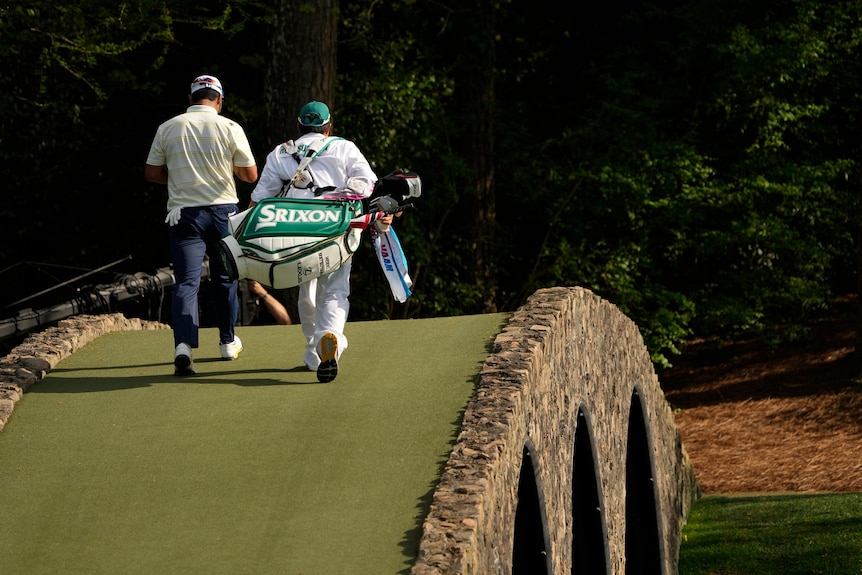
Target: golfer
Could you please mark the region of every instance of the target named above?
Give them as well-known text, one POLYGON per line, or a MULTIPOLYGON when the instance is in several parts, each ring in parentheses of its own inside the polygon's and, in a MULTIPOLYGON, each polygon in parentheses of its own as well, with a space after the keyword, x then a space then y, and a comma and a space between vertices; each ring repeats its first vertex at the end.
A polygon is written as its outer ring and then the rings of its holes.
POLYGON ((200 75, 192 81, 188 97, 190 106, 185 112, 165 122, 158 127, 147 158, 144 175, 148 181, 167 185, 167 224, 175 284, 172 299, 172 324, 174 336, 174 363, 176 375, 191 375, 195 373, 191 350, 199 347, 199 318, 198 297, 204 260, 209 253, 210 276, 215 279, 215 316, 219 334, 219 349, 222 360, 234 360, 242 350, 242 343, 234 332, 238 314, 237 280, 231 281, 218 256, 218 241, 229 232, 228 218, 238 211, 238 200, 234 176, 245 182, 253 183, 257 180, 258 170, 244 130, 237 122, 220 115, 224 102, 224 91, 219 79, 210 75, 200 75))

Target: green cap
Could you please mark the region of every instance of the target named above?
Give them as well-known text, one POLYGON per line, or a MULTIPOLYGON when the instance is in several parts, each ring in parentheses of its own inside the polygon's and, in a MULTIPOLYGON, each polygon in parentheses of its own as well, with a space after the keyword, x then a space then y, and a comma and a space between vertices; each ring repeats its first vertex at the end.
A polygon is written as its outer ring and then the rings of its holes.
POLYGON ((323 126, 330 122, 330 112, 328 106, 322 102, 312 101, 303 106, 299 114, 298 121, 302 126, 323 126))

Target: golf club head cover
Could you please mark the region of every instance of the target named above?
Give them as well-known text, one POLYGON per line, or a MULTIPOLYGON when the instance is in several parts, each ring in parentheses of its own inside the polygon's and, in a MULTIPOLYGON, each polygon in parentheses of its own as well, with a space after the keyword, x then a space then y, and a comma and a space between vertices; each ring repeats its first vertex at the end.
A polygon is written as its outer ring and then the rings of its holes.
POLYGON ((402 202, 410 198, 419 198, 421 195, 421 180, 418 174, 414 172, 406 172, 400 169, 394 171, 380 179, 375 186, 373 196, 390 196, 402 202))

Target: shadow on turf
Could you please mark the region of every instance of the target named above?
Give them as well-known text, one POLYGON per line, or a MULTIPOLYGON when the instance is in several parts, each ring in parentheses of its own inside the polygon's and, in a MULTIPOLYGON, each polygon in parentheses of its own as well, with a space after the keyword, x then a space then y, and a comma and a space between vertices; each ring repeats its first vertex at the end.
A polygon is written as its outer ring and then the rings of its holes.
MULTIPOLYGON (((161 363, 155 364, 123 365, 123 369, 149 369, 153 368, 164 369, 163 373, 105 378, 100 378, 96 376, 47 378, 29 389, 27 393, 85 393, 147 387, 154 385, 179 382, 236 385, 241 386, 300 385, 320 385, 315 376, 306 366, 302 365, 287 369, 276 369, 268 368, 237 370, 202 371, 200 366, 224 363, 219 359, 203 359, 195 361, 197 374, 189 376, 175 376, 172 372, 174 366, 161 363), (256 379, 238 379, 232 376, 242 375, 244 377, 250 374, 266 374, 271 377, 256 379), (304 374, 303 379, 292 379, 294 374, 304 374), (291 379, 284 378, 290 373, 291 379)), ((97 367, 69 370, 69 372, 87 372, 115 370, 116 366, 97 367)), ((51 373, 59 375, 65 372, 58 369, 51 373)))

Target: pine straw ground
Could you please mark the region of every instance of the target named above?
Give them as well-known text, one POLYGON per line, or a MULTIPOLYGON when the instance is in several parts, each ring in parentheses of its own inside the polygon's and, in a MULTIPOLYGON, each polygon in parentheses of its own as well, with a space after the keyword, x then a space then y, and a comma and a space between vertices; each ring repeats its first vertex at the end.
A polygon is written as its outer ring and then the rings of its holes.
POLYGON ((699 486, 704 494, 724 494, 744 492, 862 492, 862 383, 854 378, 852 361, 855 344, 853 298, 841 298, 836 313, 810 324, 812 340, 773 353, 754 334, 741 334, 731 342, 695 341, 685 346, 671 369, 664 371, 659 377, 667 398, 674 410, 685 448, 692 462, 699 486))

